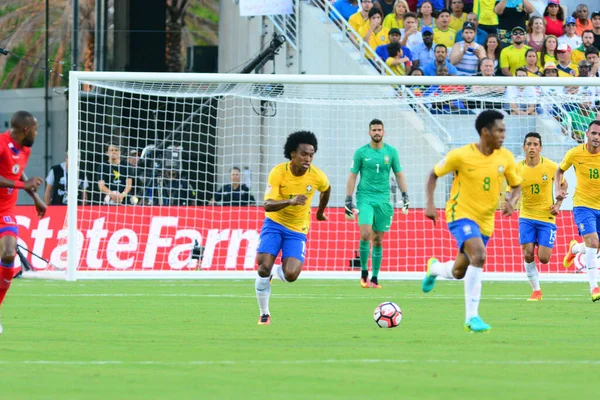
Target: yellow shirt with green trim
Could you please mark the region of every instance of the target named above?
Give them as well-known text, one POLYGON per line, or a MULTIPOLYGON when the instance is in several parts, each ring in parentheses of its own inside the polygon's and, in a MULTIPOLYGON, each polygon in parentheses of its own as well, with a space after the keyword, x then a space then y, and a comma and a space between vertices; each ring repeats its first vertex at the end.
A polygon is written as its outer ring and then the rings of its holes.
POLYGON ((456 31, 450 27, 445 30, 441 30, 440 28, 436 27, 434 30, 434 42, 437 46, 439 44, 443 44, 449 49, 451 49, 455 42, 456 36, 456 31))
POLYGON ((382 24, 383 27, 390 29, 394 28, 401 29, 404 27, 403 19, 398 20, 394 12, 392 12, 385 17, 382 24))
POLYGON ((544 157, 540 157, 540 161, 536 166, 531 167, 526 164, 526 159, 517 164, 517 173, 521 178, 522 192, 520 202, 520 217, 550 223, 555 223, 555 216, 550 213, 550 208, 554 203, 553 189, 554 187, 554 176, 558 168, 557 163, 544 157))
MULTIPOLYGON (((456 18, 453 13, 452 15, 451 13, 450 18, 449 27, 455 30, 455 32, 459 32, 463 28, 463 24, 466 22, 467 14, 468 13, 463 12, 461 17, 460 18, 456 18)), ((462 40, 462 38, 458 38, 461 39, 458 41, 462 40)))
POLYGON ((473 11, 478 17, 479 24, 482 25, 493 26, 498 25, 498 17, 494 10, 496 4, 496 0, 474 0, 473 5, 473 11))
POLYGON ((572 166, 574 167, 577 180, 577 184, 575 190, 573 198, 573 205, 586 207, 598 210, 600 210, 600 154, 591 154, 587 149, 585 144, 581 144, 567 152, 560 164, 560 168, 564 171, 568 170, 572 166))
MULTIPOLYGON (((389 29, 383 27, 382 26, 378 32, 372 32, 368 42, 369 46, 372 48, 373 52, 368 52, 364 55, 368 58, 372 58, 375 50, 379 45, 389 44, 389 29)), ((365 26, 361 27, 358 33, 361 38, 362 38, 366 35, 370 28, 370 24, 369 26, 365 26)))
POLYGON ((501 51, 500 60, 500 68, 509 68, 511 75, 515 75, 515 70, 524 64, 525 60, 525 54, 530 47, 526 45, 519 49, 515 48, 513 45, 506 47, 501 51))
POLYGON ((266 217, 284 226, 290 230, 306 234, 309 230, 311 210, 311 204, 315 191, 323 192, 327 190, 330 185, 326 174, 315 166, 311 166, 307 172, 301 176, 296 176, 291 173, 291 162, 287 162, 278 165, 270 171, 268 179, 268 185, 264 196, 264 200, 274 200, 276 201, 290 199, 297 195, 305 195, 307 198, 305 205, 288 206, 280 210, 272 212, 265 212, 266 217))
POLYGON ((361 11, 359 11, 352 15, 351 15, 348 21, 349 25, 357 32, 359 32, 359 29, 364 26, 370 27, 370 20, 368 17, 365 19, 362 14, 361 11))
POLYGON ((491 236, 494 229, 494 219, 503 182, 506 180, 510 186, 518 186, 521 182, 521 178, 517 175, 514 155, 508 150, 503 148, 496 150, 488 156, 483 155, 475 145, 477 144, 473 143, 462 147, 451 150, 446 157, 436 164, 433 172, 439 177, 454 172, 454 178, 449 199, 446 204, 446 218, 448 223, 461 219, 467 218, 477 223, 483 235, 491 236))

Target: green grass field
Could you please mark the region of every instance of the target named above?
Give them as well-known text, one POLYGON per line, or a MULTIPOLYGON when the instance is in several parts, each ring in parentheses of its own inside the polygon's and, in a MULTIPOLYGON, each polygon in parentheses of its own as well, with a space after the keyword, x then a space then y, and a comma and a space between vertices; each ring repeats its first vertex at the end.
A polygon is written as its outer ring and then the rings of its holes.
POLYGON ((464 300, 462 282, 440 282, 428 296, 420 292, 420 282, 383 282, 384 289, 361 289, 357 282, 300 280, 292 285, 274 281, 271 301, 272 325, 259 327, 253 281, 82 281, 74 283, 16 279, 2 309, 4 333, 0 338, 0 367, 3 383, 1 399, 272 399, 356 399, 379 398, 457 399, 556 399, 593 397, 597 392, 594 378, 599 364, 598 339, 600 304, 590 301, 587 283, 544 284, 544 301, 537 303, 525 302, 529 294, 529 284, 485 282, 480 312, 493 329, 488 334, 468 334, 463 331, 464 300), (403 321, 397 329, 379 329, 373 321, 372 312, 378 303, 387 300, 395 301, 403 308, 403 321))

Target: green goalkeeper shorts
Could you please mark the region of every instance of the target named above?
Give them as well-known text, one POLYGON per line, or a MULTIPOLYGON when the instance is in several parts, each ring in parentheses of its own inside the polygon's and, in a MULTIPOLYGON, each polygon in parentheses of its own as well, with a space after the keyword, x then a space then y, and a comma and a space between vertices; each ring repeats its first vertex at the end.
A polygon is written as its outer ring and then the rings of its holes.
POLYGON ((359 225, 371 225, 373 230, 377 232, 388 232, 392 224, 394 214, 394 210, 392 206, 389 202, 382 203, 358 202, 357 207, 359 211, 358 218, 359 225))

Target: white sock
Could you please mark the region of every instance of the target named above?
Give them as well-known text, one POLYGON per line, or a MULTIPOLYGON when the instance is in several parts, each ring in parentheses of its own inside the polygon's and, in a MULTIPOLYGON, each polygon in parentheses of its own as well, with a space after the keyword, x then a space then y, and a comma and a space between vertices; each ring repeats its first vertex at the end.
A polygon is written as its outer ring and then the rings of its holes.
POLYGON ((482 286, 482 268, 480 268, 469 265, 464 278, 464 288, 466 312, 466 323, 473 317, 478 316, 478 308, 481 296, 482 286))
POLYGON ((438 262, 431 264, 430 271, 430 275, 440 277, 447 279, 454 279, 452 272, 454 264, 454 260, 450 261, 444 262, 438 262))
POLYGON ((284 282, 288 282, 285 277, 285 274, 282 267, 282 264, 274 264, 272 272, 272 275, 275 276, 284 282))
POLYGON ((576 244, 572 247, 571 252, 572 254, 585 253, 586 253, 586 249, 585 244, 584 242, 576 244))
POLYGON ((539 277, 538 271, 536 266, 535 261, 531 262, 532 263, 524 262, 527 278, 529 279, 531 286, 534 291, 536 291, 540 290, 539 277))
POLYGON ((258 276, 255 282, 255 289, 259 307, 261 315, 266 314, 270 315, 269 308, 269 302, 271 291, 270 277, 265 277, 265 278, 258 276))
POLYGON ((598 286, 597 281, 597 262, 596 264, 597 249, 595 248, 586 247, 585 256, 585 260, 588 271, 587 270, 590 287, 590 291, 591 290, 598 286))

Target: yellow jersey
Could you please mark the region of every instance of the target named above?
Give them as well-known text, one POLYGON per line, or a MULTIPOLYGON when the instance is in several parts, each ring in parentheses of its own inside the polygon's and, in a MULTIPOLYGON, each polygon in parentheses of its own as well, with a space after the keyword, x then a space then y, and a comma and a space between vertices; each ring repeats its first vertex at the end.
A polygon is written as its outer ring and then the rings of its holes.
POLYGON ((581 144, 566 153, 560 165, 561 170, 566 171, 573 165, 576 175, 577 183, 574 194, 573 201, 574 206, 581 206, 590 208, 600 210, 600 154, 591 154, 587 149, 585 144, 581 144))
POLYGON ((496 150, 490 155, 486 156, 481 153, 474 143, 450 151, 434 168, 434 173, 439 177, 454 172, 454 178, 449 199, 446 204, 446 218, 448 223, 465 218, 472 220, 479 225, 482 235, 491 236, 493 232, 495 212, 502 189, 502 184, 506 179, 511 187, 521 184, 521 178, 517 175, 514 155, 508 150, 503 148, 496 150))
MULTIPOLYGON (((466 22, 467 14, 466 12, 463 12, 460 18, 456 18, 451 12, 450 17, 449 27, 455 30, 455 32, 459 32, 463 28, 463 24, 466 22)), ((458 41, 462 40, 462 38, 458 38, 461 39, 458 41)))
POLYGON ((264 200, 273 200, 277 201, 281 200, 290 199, 297 195, 304 195, 308 197, 305 205, 289 206, 277 211, 269 212, 265 213, 266 217, 282 225, 291 230, 306 234, 309 230, 312 199, 316 191, 323 192, 327 190, 330 185, 326 174, 314 166, 311 166, 307 172, 301 176, 296 176, 291 173, 291 162, 286 162, 276 166, 270 171, 268 179, 268 185, 265 193, 264 200))
MULTIPOLYGON (((376 48, 381 45, 389 44, 389 29, 382 26, 378 32, 372 32, 368 42, 369 46, 373 49, 373 53, 376 48)), ((360 28, 358 32, 360 37, 362 38, 366 35, 370 28, 370 23, 368 26, 366 25, 360 28)), ((372 58, 370 53, 366 53, 367 58, 372 58)))
POLYGON ((555 216, 550 213, 550 208, 554 203, 553 189, 554 185, 554 176, 558 168, 558 164, 544 157, 540 157, 540 162, 534 167, 527 166, 525 159, 517 164, 517 174, 522 178, 522 190, 520 202, 520 217, 550 223, 555 223, 555 216))
POLYGON ((357 33, 361 27, 365 26, 370 27, 370 20, 368 17, 365 19, 362 14, 360 10, 359 11, 352 15, 350 17, 348 21, 349 24, 357 33))
POLYGON ((514 75, 516 69, 522 66, 525 60, 525 55, 527 51, 530 47, 526 45, 519 49, 515 48, 512 44, 511 46, 506 47, 501 51, 500 60, 500 68, 509 68, 511 75, 515 76, 514 75))
POLYGON ((384 17, 382 25, 385 28, 391 29, 393 28, 402 29, 404 26, 403 19, 398 20, 394 12, 393 12, 384 17))
POLYGON ((497 0, 474 0, 473 5, 473 11, 478 17, 479 24, 482 25, 493 26, 498 25, 498 15, 493 11, 497 0))
POLYGON ((402 63, 397 65, 393 65, 395 58, 391 57, 388 57, 386 61, 385 60, 386 64, 394 74, 400 76, 404 76, 406 71, 405 72, 405 67, 404 63, 402 63))
POLYGON ((440 28, 436 27, 434 30, 434 42, 437 46, 439 44, 443 44, 449 49, 451 49, 455 42, 456 38, 456 31, 449 27, 445 30, 441 30, 440 28))

